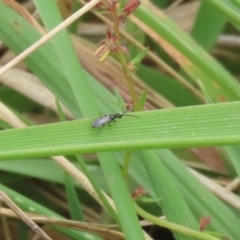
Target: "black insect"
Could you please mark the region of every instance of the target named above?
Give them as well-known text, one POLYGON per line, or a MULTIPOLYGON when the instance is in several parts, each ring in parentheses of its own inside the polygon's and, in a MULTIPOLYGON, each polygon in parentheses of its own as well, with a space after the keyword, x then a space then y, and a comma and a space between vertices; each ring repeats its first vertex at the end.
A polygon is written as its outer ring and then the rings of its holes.
POLYGON ((97 128, 101 127, 102 128, 107 123, 111 128, 111 122, 116 122, 115 119, 118 118, 122 118, 124 116, 130 116, 138 118, 138 117, 134 115, 126 114, 126 112, 125 112, 121 114, 119 113, 107 115, 100 117, 97 119, 93 121, 92 126, 92 127, 97 128))

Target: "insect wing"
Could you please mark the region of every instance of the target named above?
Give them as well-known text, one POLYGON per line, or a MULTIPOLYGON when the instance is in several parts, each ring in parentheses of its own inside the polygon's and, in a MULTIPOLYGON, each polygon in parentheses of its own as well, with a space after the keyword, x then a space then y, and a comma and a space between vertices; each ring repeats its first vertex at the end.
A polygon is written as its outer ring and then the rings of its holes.
POLYGON ((109 116, 104 116, 102 117, 97 119, 92 123, 92 127, 98 128, 96 127, 101 127, 105 124, 111 120, 110 118, 109 120, 109 116))

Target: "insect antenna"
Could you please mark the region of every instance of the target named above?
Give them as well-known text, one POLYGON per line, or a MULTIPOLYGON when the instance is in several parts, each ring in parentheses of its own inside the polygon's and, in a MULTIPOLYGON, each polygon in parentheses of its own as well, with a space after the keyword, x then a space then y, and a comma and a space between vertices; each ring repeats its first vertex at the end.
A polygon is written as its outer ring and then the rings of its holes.
POLYGON ((121 115, 124 116, 130 116, 138 118, 140 117, 134 115, 128 114, 126 113, 128 112, 125 112, 121 115))

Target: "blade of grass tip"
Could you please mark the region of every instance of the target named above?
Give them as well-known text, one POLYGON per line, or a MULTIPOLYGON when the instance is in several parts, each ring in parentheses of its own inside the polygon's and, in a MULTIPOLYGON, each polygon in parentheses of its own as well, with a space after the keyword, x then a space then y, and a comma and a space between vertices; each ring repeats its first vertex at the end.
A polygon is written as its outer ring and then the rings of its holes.
MULTIPOLYGON (((185 226, 189 227, 193 229, 198 229, 198 225, 196 221, 186 203, 182 195, 176 185, 175 181, 162 163, 157 156, 153 151, 146 150, 141 152, 142 156, 142 160, 151 183, 157 198, 163 198, 160 202, 160 207, 161 205, 162 210, 169 221, 185 226)), ((174 233, 176 239, 191 239, 181 234, 174 233)))
POLYGON ((55 96, 55 101, 57 109, 57 111, 58 115, 61 120, 62 121, 66 121, 67 120, 65 116, 63 111, 59 102, 59 100, 57 96, 55 96))
POLYGON ((124 160, 122 168, 122 172, 123 176, 125 179, 125 180, 127 179, 128 171, 128 170, 130 163, 132 152, 128 151, 125 153, 125 155, 124 160))
POLYGON ((130 62, 130 64, 135 65, 139 64, 147 54, 149 50, 149 47, 146 48, 139 53, 139 49, 138 52, 138 53, 130 62))
POLYGON ((147 96, 147 91, 143 91, 143 92, 140 97, 139 104, 138 102, 139 108, 140 110, 144 110, 142 109, 144 108, 147 96))

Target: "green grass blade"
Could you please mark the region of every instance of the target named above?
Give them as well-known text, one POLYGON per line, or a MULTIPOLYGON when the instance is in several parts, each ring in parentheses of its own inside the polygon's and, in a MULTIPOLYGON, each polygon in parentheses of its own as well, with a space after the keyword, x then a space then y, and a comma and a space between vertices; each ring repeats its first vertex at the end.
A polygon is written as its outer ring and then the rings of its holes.
MULTIPOLYGON (((96 112, 96 104, 94 100, 93 94, 90 88, 87 80, 87 76, 80 65, 77 55, 74 50, 71 42, 66 30, 63 30, 51 40, 58 56, 59 60, 65 76, 70 85, 79 108, 84 116, 90 117, 95 116, 96 112)), ((41 16, 48 30, 50 30, 58 25, 62 20, 59 10, 55 1, 42 0, 42 1, 35 0, 34 1, 41 16)))
MULTIPOLYGON (((141 154, 143 158, 142 160, 144 165, 151 184, 153 188, 157 198, 161 199, 160 201, 160 205, 164 214, 165 214, 167 219, 171 222, 197 230, 198 226, 196 221, 191 213, 191 212, 184 200, 174 180, 171 175, 165 167, 162 162, 153 151, 145 151, 141 154)), ((174 232, 176 239, 193 239, 188 237, 181 234, 174 232)))
POLYGON ((233 102, 229 103, 215 104, 162 110, 136 113, 139 118, 127 117, 120 119, 113 125, 111 130, 107 125, 99 132, 91 127, 92 120, 88 119, 61 123, 50 124, 19 129, 0 131, 0 159, 9 159, 39 157, 54 155, 61 155, 81 153, 100 152, 118 150, 130 150, 156 148, 180 148, 198 146, 214 146, 240 144, 240 127, 239 120, 240 116, 239 112, 240 106, 240 102, 233 102))
POLYGON ((201 5, 196 18, 195 21, 193 28, 191 32, 191 35, 204 49, 209 50, 213 47, 218 37, 226 23, 226 19, 223 15, 218 9, 214 8, 210 2, 205 0, 201 2, 201 5))
POLYGON ((240 148, 239 146, 226 146, 225 149, 234 167, 236 172, 237 172, 238 176, 239 178, 240 176, 240 164, 239 160, 240 148))
POLYGON ((209 0, 210 4, 211 2, 214 8, 215 7, 221 11, 225 16, 227 16, 230 21, 234 24, 236 28, 240 29, 240 19, 239 15, 240 13, 240 9, 230 2, 231 1, 225 0, 220 1, 216 0, 209 0))
MULTIPOLYGON (((64 74, 65 74, 74 94, 76 101, 81 112, 85 117, 89 117, 96 116, 99 112, 96 106, 95 99, 91 89, 89 86, 87 75, 84 75, 83 71, 80 67, 79 62, 70 42, 66 32, 62 32, 55 37, 52 41, 55 48, 60 59, 63 69, 64 74)), ((119 219, 122 226, 127 239, 131 239, 130 237, 134 231, 136 239, 144 239, 142 231, 137 219, 134 209, 133 205, 128 204, 129 198, 125 197, 121 203, 114 197, 118 195, 113 194, 117 209, 119 204, 124 204, 125 208, 123 209, 119 219), (131 218, 131 225, 125 223, 125 219, 123 216, 127 214, 130 220, 131 218)), ((42 16, 49 27, 61 22, 60 14, 58 12, 57 6, 54 1, 45 1, 45 5, 43 0, 43 4, 38 4, 39 9, 41 9, 42 16), (49 15, 45 14, 46 8, 47 3, 53 12, 57 12, 58 14, 53 15, 49 15)), ((112 172, 108 163, 106 166, 105 160, 101 158, 101 155, 99 155, 99 159, 107 179, 111 176, 112 172)), ((111 158, 111 166, 115 165, 115 168, 119 168, 116 160, 112 159, 112 157, 109 153, 109 158, 111 158)), ((127 190, 126 186, 122 185, 118 190, 119 194, 127 190)), ((114 189, 110 188, 111 192, 114 189)))
POLYGON ((240 0, 230 0, 231 2, 239 8, 240 8, 240 0))
MULTIPOLYGON (((140 236, 143 235, 141 228, 137 229, 133 231, 129 231, 129 225, 131 226, 133 221, 138 222, 138 219, 135 213, 133 201, 127 188, 119 166, 112 161, 115 161, 115 157, 114 153, 99 153, 99 155, 105 162, 105 164, 101 164, 103 171, 109 173, 106 175, 106 179, 113 198, 116 204, 117 212, 121 220, 120 224, 122 229, 125 233, 126 239, 139 239, 139 235, 140 236), (125 209, 127 209, 130 211, 126 214, 125 209)), ((143 236, 140 239, 145 239, 143 236)))
MULTIPOLYGON (((171 174, 177 184, 178 187, 188 205, 189 206, 197 221, 203 216, 211 216, 212 218, 211 222, 208 228, 209 230, 225 234, 230 239, 238 239, 238 226, 231 223, 239 220, 236 215, 221 201, 215 196, 192 175, 183 163, 177 159, 175 155, 168 150, 157 150, 156 152, 165 167, 171 174), (226 218, 230 221, 225 221, 226 218)), ((150 181, 145 168, 143 162, 138 160, 142 157, 138 152, 135 152, 132 157, 131 164, 129 169, 129 173, 135 180, 139 185, 143 185, 144 189, 148 190, 151 196, 155 199, 156 197, 153 187, 150 181)), ((118 154, 118 158, 120 163, 122 163, 123 154, 118 154)), ((157 212, 156 208, 153 213, 157 212)), ((161 185, 165 183, 163 182, 161 185)))
MULTIPOLYGON (((46 43, 39 49, 26 58, 25 62, 29 67, 50 90, 59 97, 59 99, 74 115, 79 117, 81 116, 78 109, 70 87, 63 74, 61 66, 55 51, 51 43, 46 43), (48 81, 50 77, 51 81, 48 81)), ((0 2, 0 22, 2 23, 0 29, 0 36, 1 40, 7 44, 14 52, 18 54, 35 42, 40 39, 41 36, 29 23, 14 12, 1 1, 0 2), (18 40, 16 41, 17 36, 18 36, 18 40)))
POLYGON ((141 77, 141 79, 158 92, 170 101, 176 106, 181 106, 196 105, 201 103, 194 94, 187 89, 174 79, 151 68, 140 64, 138 67, 137 75, 141 77))
MULTIPOLYGON (((4 171, 10 172, 23 175, 27 177, 32 177, 46 181, 52 182, 64 185, 64 171, 53 161, 49 159, 28 159, 26 160, 20 160, 4 161, 0 161, 0 169, 4 171)), ((87 165, 87 168, 91 176, 93 177, 94 181, 98 183, 98 186, 106 192, 107 190, 106 182, 104 180, 103 174, 99 166, 90 164, 91 165, 87 165)), ((73 163, 75 167, 79 168, 79 164, 73 163)), ((78 185, 74 182, 75 186, 79 187, 79 185, 78 185)))
POLYGON ((81 209, 81 205, 78 198, 77 193, 75 189, 74 183, 72 179, 67 172, 66 174, 65 172, 65 185, 67 200, 68 200, 69 210, 71 214, 71 219, 74 220, 79 221, 83 221, 83 214, 81 209))
MULTIPOLYGON (((197 77, 205 81, 204 75, 200 76, 193 72, 201 73, 200 72, 204 73, 208 77, 209 87, 211 87, 213 93, 220 88, 224 93, 225 98, 228 100, 234 100, 239 99, 240 95, 240 86, 238 82, 232 77, 230 73, 225 70, 222 66, 209 55, 192 39, 186 34, 169 19, 163 15, 160 18, 152 12, 146 7, 140 6, 135 13, 138 18, 146 24, 157 34, 166 40, 170 44, 186 57, 190 62, 183 64, 182 68, 183 66, 186 72, 187 70, 196 81, 197 77), (219 85, 217 90, 214 84, 215 81, 219 85)), ((217 99, 217 95, 215 98, 217 99)))

